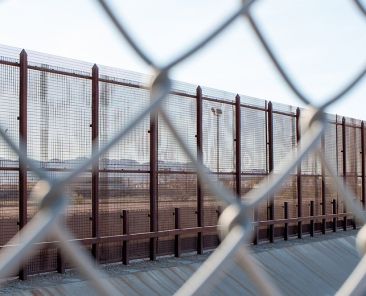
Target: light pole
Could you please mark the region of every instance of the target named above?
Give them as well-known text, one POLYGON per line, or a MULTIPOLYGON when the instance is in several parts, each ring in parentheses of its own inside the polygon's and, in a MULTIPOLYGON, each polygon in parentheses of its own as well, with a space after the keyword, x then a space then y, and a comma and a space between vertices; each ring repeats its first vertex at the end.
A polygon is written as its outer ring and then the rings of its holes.
MULTIPOLYGON (((217 175, 218 173, 219 174, 219 141, 219 118, 222 113, 222 109, 218 108, 216 108, 212 107, 211 110, 214 116, 216 116, 216 134, 217 152, 217 158, 216 162, 217 168, 217 175)), ((218 177, 219 179, 219 175, 218 175, 218 177)))

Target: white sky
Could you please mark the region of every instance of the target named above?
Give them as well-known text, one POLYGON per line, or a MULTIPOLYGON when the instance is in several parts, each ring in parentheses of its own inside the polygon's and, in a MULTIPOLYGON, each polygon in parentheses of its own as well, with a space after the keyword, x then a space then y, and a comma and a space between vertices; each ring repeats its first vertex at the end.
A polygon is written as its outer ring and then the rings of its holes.
MULTIPOLYGON (((260 0, 253 6, 255 16, 281 59, 300 87, 317 102, 341 89, 357 73, 366 65, 366 20, 356 8, 351 0, 260 0)), ((1 0, 0 5, 0 44, 19 47, 149 74, 152 70, 143 64, 117 33, 94 0, 1 0)), ((222 35, 192 58, 177 67, 172 74, 172 78, 183 81, 288 104, 301 105, 283 82, 255 38, 245 18, 237 21, 222 35)), ((133 34, 146 50, 160 62, 164 63, 189 46, 193 44, 239 5, 240 1, 198 0, 161 0, 147 1, 137 0, 133 1, 113 1, 116 9, 133 34)), ((366 120, 366 77, 358 86, 340 103, 327 111, 366 120)))

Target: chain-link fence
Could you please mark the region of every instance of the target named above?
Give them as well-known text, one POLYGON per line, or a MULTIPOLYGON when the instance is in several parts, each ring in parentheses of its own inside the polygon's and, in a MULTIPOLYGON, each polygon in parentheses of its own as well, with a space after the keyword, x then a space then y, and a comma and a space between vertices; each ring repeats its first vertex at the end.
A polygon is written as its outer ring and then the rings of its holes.
MULTIPOLYGON (((268 237, 272 241, 277 231, 274 223, 252 225, 253 216, 257 219, 264 210, 269 220, 277 220, 283 205, 288 221, 283 231, 287 233, 291 227, 296 228, 299 237, 303 228, 301 216, 317 216, 322 219, 318 226, 322 232, 327 226, 327 218, 337 219, 331 224, 337 226, 339 207, 343 213, 351 212, 357 219, 357 223, 364 224, 366 220, 360 199, 364 202, 365 163, 363 151, 364 141, 364 125, 359 122, 348 122, 342 118, 329 118, 324 112, 326 108, 342 98, 364 77, 366 69, 362 70, 344 89, 321 105, 317 105, 297 88, 271 49, 249 11, 255 1, 244 1, 240 8, 199 43, 179 57, 162 67, 141 49, 105 1, 98 1, 110 19, 141 59, 155 70, 150 88, 131 89, 130 81, 116 81, 112 84, 95 66, 72 73, 73 87, 66 87, 69 77, 65 77, 63 69, 57 68, 48 69, 46 64, 37 65, 37 57, 29 65, 27 53, 22 52, 19 62, 9 59, 6 64, 12 67, 9 92, 19 92, 19 106, 10 104, 9 109, 19 109, 19 140, 8 131, 17 132, 17 122, 13 119, 6 123, 14 127, 0 129, 2 140, 13 150, 9 154, 9 159, 19 158, 19 180, 11 176, 13 184, 19 181, 19 231, 0 252, 0 276, 4 277, 16 271, 38 247, 40 241, 58 242, 54 257, 61 260, 63 254, 84 274, 101 294, 121 294, 94 265, 93 261, 69 232, 62 215, 74 211, 84 215, 74 215, 79 220, 72 222, 79 227, 73 230, 77 237, 87 238, 82 243, 92 246, 91 252, 97 259, 102 246, 95 238, 112 233, 127 238, 128 213, 124 210, 119 218, 123 219, 122 234, 112 228, 115 223, 112 216, 107 219, 99 215, 116 207, 120 211, 119 203, 98 203, 97 195, 106 190, 110 200, 117 185, 102 184, 113 176, 116 184, 123 184, 126 191, 136 186, 128 175, 140 170, 139 185, 150 179, 149 193, 142 184, 139 189, 139 198, 148 204, 148 228, 134 231, 150 233, 150 237, 143 236, 133 238, 145 240, 151 260, 157 255, 157 231, 168 224, 157 215, 169 201, 170 191, 183 181, 181 175, 186 179, 185 196, 191 191, 203 191, 195 194, 197 206, 198 246, 203 246, 202 232, 205 226, 203 200, 214 202, 214 197, 225 206, 219 221, 222 242, 212 255, 180 289, 176 295, 199 295, 209 290, 218 275, 236 261, 256 284, 260 293, 267 295, 281 294, 250 254, 246 246, 253 238, 253 229, 258 233, 263 227, 268 228, 268 237), (284 110, 279 106, 268 104, 262 107, 242 106, 239 95, 234 105, 202 98, 202 90, 198 88, 195 98, 201 97, 194 113, 188 97, 183 105, 178 93, 172 92, 172 82, 169 77, 170 70, 209 43, 240 16, 248 18, 252 28, 280 74, 301 101, 310 107, 305 111, 284 110), (109 162, 115 155, 130 155, 145 157, 150 168, 137 167, 136 163, 130 162, 123 178, 117 172, 119 164, 109 162), (253 140, 243 152, 240 139, 245 137, 245 129, 241 129, 240 118, 244 122, 252 117, 263 122, 264 130, 257 129, 253 140), (196 121, 196 139, 191 139, 185 132, 188 128, 176 123, 170 115, 174 106, 178 106, 183 121, 191 122, 190 117, 202 118, 196 121), (70 146, 60 159, 54 159, 52 170, 46 165, 47 161, 60 152, 53 152, 46 146, 61 147, 66 143, 52 143, 53 134, 64 133, 70 146), (321 194, 314 192, 322 206, 318 209, 310 204, 308 215, 302 205, 307 200, 301 199, 303 188, 332 188, 328 191, 320 189, 321 194), (180 171, 157 174, 159 155, 186 164, 180 171), (139 106, 109 102, 108 93, 120 93, 122 87, 129 88, 123 96, 125 101, 136 95, 144 99, 139 101, 139 106), (231 126, 234 139, 222 146, 236 153, 220 152, 220 119, 223 126, 231 126), (247 167, 255 185, 243 189, 241 179, 242 174, 241 163, 248 165, 248 159, 255 160, 256 167, 247 167), (203 122, 218 132, 205 144, 213 146, 205 151, 202 136, 203 122), (137 147, 121 144, 121 140, 130 141, 147 129, 149 133, 149 141, 142 140, 137 147), (266 150, 264 159, 248 155, 251 146, 266 150), (158 131, 169 135, 166 142, 158 146, 158 131), (26 139, 32 129, 39 132, 39 139, 26 139), (54 117, 54 126, 45 126, 48 117, 54 117), (286 189, 282 195, 287 203, 283 204, 278 191, 281 187, 286 189), (192 186, 191 174, 198 175, 197 184, 192 186), (157 197, 159 185, 163 200, 158 205, 157 197), (50 95, 46 92, 53 92, 54 103, 44 99, 50 95), (29 180, 35 184, 30 194, 27 185, 29 180), (271 174, 262 179, 260 169, 271 174), (85 226, 90 216, 92 221, 91 229, 85 226), (347 185, 357 194, 358 189, 361 198, 356 198, 347 185), (279 132, 285 126, 289 128, 284 135, 279 132), (32 203, 27 203, 27 194, 32 195, 32 203), (308 155, 315 151, 320 160, 308 155), (73 127, 63 122, 75 122, 73 127), (331 200, 334 206, 327 205, 327 200, 331 200), (70 194, 70 183, 75 191, 70 194), (73 112, 82 109, 82 115, 73 112), (11 77, 20 76, 19 81, 11 77), (27 126, 28 121, 35 124, 27 126)), ((339 291, 340 295, 361 292, 366 264, 364 258, 339 291)), ((356 238, 360 249, 364 250, 364 227, 356 238)), ((360 2, 353 1, 364 15, 365 10, 360 2)), ((146 212, 134 220, 141 221, 147 218, 146 212)), ((342 226, 347 227, 349 222, 345 213, 342 226)), ((310 231, 317 227, 310 217, 310 231)), ((123 239, 123 249, 127 250, 127 239, 123 239)), ((114 242, 105 242, 110 250, 114 242)), ((160 250, 167 244, 160 240, 160 250)), ((176 217, 186 214, 175 212, 176 217)))

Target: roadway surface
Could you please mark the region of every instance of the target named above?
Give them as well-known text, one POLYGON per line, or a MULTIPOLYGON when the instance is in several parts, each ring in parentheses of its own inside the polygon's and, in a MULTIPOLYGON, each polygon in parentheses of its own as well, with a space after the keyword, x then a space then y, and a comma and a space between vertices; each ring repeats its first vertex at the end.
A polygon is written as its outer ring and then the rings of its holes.
MULTIPOLYGON (((359 256, 354 246, 356 231, 350 230, 345 232, 329 233, 325 235, 317 234, 315 238, 307 237, 300 239, 291 239, 287 242, 277 241, 272 244, 264 244, 251 247, 254 257, 259 261, 282 292, 286 295, 333 295, 352 271, 358 262, 359 256)), ((172 257, 162 258, 155 262, 141 261, 132 262, 128 267, 118 264, 109 265, 103 267, 107 273, 110 281, 125 295, 172 295, 199 266, 208 257, 209 253, 200 256, 194 255, 186 255, 178 259, 172 257)), ((0 294, 9 295, 95 295, 94 289, 88 285, 86 281, 78 277, 75 271, 68 271, 63 275, 54 273, 32 276, 26 281, 8 280, 0 290, 0 294)), ((209 293, 209 295, 257 295, 257 292, 246 275, 238 266, 234 266, 231 270, 226 272, 209 293)))

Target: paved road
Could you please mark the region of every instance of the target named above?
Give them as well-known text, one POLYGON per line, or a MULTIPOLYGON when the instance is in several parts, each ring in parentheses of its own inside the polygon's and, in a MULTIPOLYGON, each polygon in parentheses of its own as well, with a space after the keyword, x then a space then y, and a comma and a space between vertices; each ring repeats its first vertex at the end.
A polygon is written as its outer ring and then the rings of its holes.
MULTIPOLYGON (((359 257, 354 247, 356 230, 324 235, 313 238, 308 237, 301 240, 293 239, 287 242, 278 241, 273 244, 265 244, 252 247, 254 257, 260 262, 277 284, 281 291, 286 295, 333 295, 357 264, 359 257)), ((103 267, 109 275, 109 279, 126 295, 172 295, 209 255, 208 253, 202 256, 192 255, 187 255, 179 259, 171 258, 161 258, 156 262, 142 261, 134 262, 128 267, 118 264, 103 267)), ((94 291, 73 271, 68 271, 64 276, 54 273, 46 275, 37 275, 24 282, 17 280, 8 281, 7 285, 0 289, 0 294, 25 295, 95 295, 94 291)), ((209 295, 257 295, 256 291, 246 276, 236 265, 230 272, 226 272, 209 295)))

